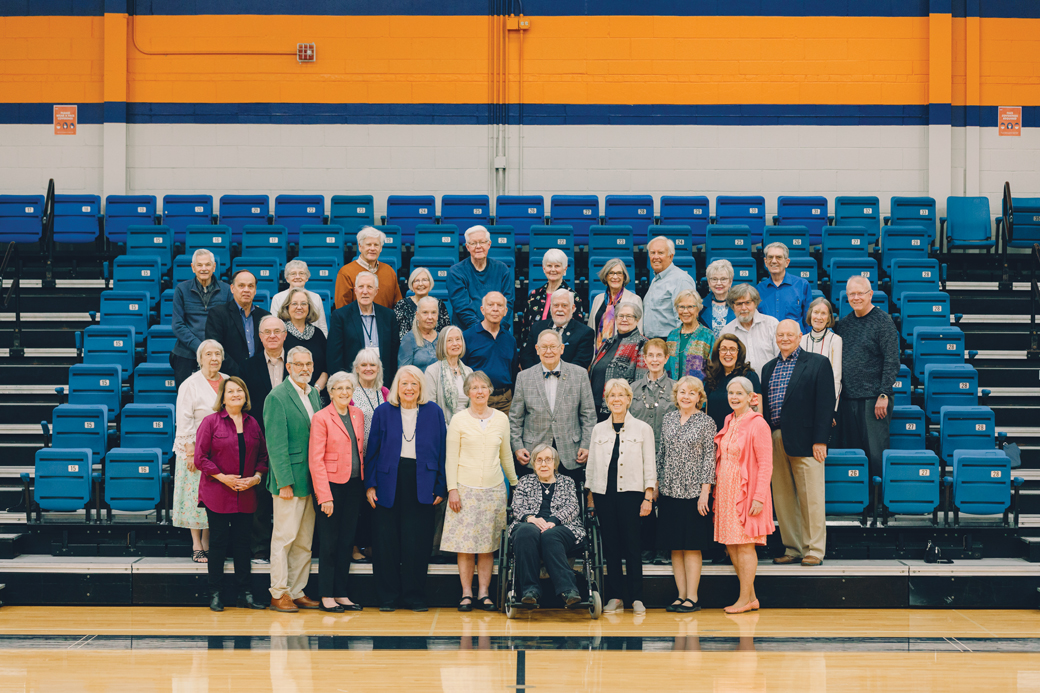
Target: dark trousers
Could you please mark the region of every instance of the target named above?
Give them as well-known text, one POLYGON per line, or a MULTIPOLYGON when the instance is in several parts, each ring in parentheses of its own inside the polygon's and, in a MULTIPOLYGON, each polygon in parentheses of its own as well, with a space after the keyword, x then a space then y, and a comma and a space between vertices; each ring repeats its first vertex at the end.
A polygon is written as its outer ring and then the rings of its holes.
POLYGON ((878 420, 873 412, 877 398, 850 399, 843 396, 841 406, 841 420, 843 448, 861 449, 867 454, 871 476, 882 476, 883 468, 883 451, 889 448, 890 436, 889 428, 894 401, 889 397, 886 417, 878 420))
POLYGON ((593 494, 593 499, 602 532, 603 551, 607 570, 604 588, 604 601, 617 598, 630 605, 633 601, 642 600, 642 566, 640 544, 642 520, 638 514, 645 492, 616 492, 605 494, 593 494), (625 562, 628 574, 622 572, 622 558, 625 562))
POLYGON ((211 592, 216 592, 222 589, 225 561, 230 549, 234 560, 235 585, 239 594, 250 591, 250 554, 252 519, 252 513, 217 513, 207 508, 206 512, 209 526, 208 579, 211 592))
POLYGON ((434 519, 434 505, 420 503, 417 498, 417 480, 416 463, 414 459, 400 458, 398 470, 394 505, 391 509, 377 505, 373 514, 373 570, 377 583, 377 593, 381 606, 396 605, 399 599, 404 607, 411 607, 426 604, 425 588, 432 543, 434 519))
POLYGON ((174 371, 174 377, 176 388, 179 390, 180 385, 197 370, 200 370, 196 359, 189 358, 176 355, 171 352, 169 362, 174 371))
POLYGON ((319 542, 319 596, 327 598, 344 598, 348 596, 347 589, 358 515, 364 493, 363 481, 359 478, 349 480, 346 484, 330 483, 333 503, 333 513, 329 517, 322 511, 315 497, 315 525, 319 542))
MULTIPOLYGON (((256 493, 257 501, 257 507, 253 515, 252 544, 252 554, 254 558, 269 559, 273 525, 272 521, 273 511, 273 496, 269 493, 264 491, 256 493)), ((267 474, 266 472, 262 474, 262 481, 258 485, 258 489, 266 489, 267 474)))
POLYGON ((542 532, 533 524, 526 522, 520 522, 511 533, 516 569, 516 583, 520 591, 517 597, 521 597, 530 590, 540 594, 539 583, 540 563, 544 563, 557 595, 577 588, 575 575, 569 564, 567 556, 578 549, 573 533, 565 526, 557 526, 542 532))

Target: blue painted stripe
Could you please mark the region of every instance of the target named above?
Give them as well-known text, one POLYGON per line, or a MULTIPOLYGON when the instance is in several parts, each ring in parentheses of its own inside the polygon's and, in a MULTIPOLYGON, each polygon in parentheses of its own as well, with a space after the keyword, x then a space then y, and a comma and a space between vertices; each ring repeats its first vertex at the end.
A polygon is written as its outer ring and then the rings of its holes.
MULTIPOLYGON (((47 103, 0 103, 0 124, 45 124, 49 125, 53 123, 53 104, 47 103)), ((62 103, 57 105, 78 105, 77 116, 77 124, 100 124, 104 122, 104 105, 100 103, 76 104, 62 103)))
POLYGON ((103 112, 104 118, 104 122, 109 123, 127 123, 127 102, 105 102, 103 112))
POLYGON ((945 103, 936 103, 928 105, 928 122, 932 125, 949 125, 952 123, 951 104, 945 103))

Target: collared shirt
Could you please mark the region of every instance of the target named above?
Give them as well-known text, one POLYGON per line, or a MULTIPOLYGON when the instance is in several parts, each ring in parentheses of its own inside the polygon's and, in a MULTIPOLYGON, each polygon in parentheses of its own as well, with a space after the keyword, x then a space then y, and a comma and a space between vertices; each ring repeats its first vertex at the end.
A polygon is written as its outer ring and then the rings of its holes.
POLYGON ((466 330, 463 335, 466 348, 464 363, 474 370, 481 370, 490 378, 494 389, 512 388, 514 363, 516 358, 516 340, 509 331, 501 328, 496 337, 486 330, 481 322, 466 330))
POLYGON ((361 267, 370 272, 374 274, 378 273, 379 263, 378 258, 375 263, 370 265, 364 258, 359 255, 356 260, 361 267))
POLYGON ((747 359, 756 373, 760 375, 765 364, 779 354, 779 350, 776 344, 776 329, 779 323, 775 318, 756 311, 753 315, 752 323, 748 328, 742 327, 738 317, 727 324, 723 331, 735 334, 743 343, 747 352, 747 359))
POLYGON ((285 373, 284 348, 277 358, 272 357, 265 352, 265 358, 270 378, 272 389, 283 382, 285 373))
POLYGON ((764 314, 769 315, 780 321, 791 318, 800 324, 802 333, 807 333, 809 329, 806 322, 808 307, 813 298, 811 288, 806 280, 786 271, 780 285, 775 284, 771 276, 768 276, 760 282, 757 288, 761 298, 758 310, 764 314))
POLYGON ((255 348, 253 324, 253 311, 251 307, 248 317, 244 310, 236 304, 239 310, 243 325, 248 352, 250 357, 254 355, 255 348))
MULTIPOLYGON (((558 387, 559 377, 547 376, 543 375, 549 372, 549 369, 545 368, 544 364, 541 364, 545 388, 546 396, 549 404, 550 412, 555 410, 556 395, 558 387)), ((554 371, 560 373, 560 363, 558 363, 554 371)))
POLYGON ((379 337, 374 310, 371 315, 361 314, 361 319, 365 344, 366 348, 379 348, 379 337))
POLYGON ((774 426, 778 424, 787 388, 801 350, 800 345, 789 357, 785 358, 782 353, 778 356, 776 365, 770 378, 768 397, 771 422, 774 426))
POLYGON ((212 277, 208 285, 204 287, 196 276, 194 279, 194 290, 199 294, 200 300, 204 308, 208 311, 210 301, 215 294, 219 292, 219 282, 212 277))
POLYGON ((674 298, 684 290, 695 290, 695 283, 688 273, 674 264, 671 265, 655 275, 643 300, 643 334, 648 338, 658 337, 664 339, 680 324, 674 305, 674 298))
POLYGON ((308 383, 305 389, 302 389, 293 381, 293 389, 300 398, 308 415, 309 419, 313 418, 315 412, 309 398, 309 394, 312 388, 308 383))

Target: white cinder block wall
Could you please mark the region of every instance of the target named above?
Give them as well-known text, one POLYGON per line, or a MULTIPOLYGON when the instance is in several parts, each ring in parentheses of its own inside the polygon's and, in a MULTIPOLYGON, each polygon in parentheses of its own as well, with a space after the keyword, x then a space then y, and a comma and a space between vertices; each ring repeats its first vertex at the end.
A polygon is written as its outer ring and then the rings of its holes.
POLYGON ((49 178, 54 178, 58 193, 102 194, 103 140, 103 125, 79 125, 77 135, 56 136, 52 124, 0 124, 0 194, 45 194, 49 178))

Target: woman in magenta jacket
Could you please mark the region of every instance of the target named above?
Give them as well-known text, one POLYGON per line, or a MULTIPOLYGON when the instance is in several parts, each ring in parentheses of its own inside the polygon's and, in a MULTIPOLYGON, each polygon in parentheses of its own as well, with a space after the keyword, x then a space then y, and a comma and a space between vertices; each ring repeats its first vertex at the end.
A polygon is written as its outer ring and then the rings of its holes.
POLYGON ((763 417, 751 407, 758 403, 751 382, 745 377, 735 377, 727 385, 728 400, 733 412, 726 417, 723 429, 715 436, 717 463, 715 499, 715 540, 725 545, 739 578, 740 593, 736 603, 724 609, 726 613, 736 614, 759 609, 759 602, 754 590, 754 582, 757 565, 757 546, 766 544, 766 536, 774 532, 770 484, 772 472, 772 443, 770 429, 763 417))
POLYGON ((205 508, 210 529, 210 548, 208 566, 209 587, 211 595, 210 608, 215 611, 223 611, 221 593, 225 560, 230 546, 234 559, 235 580, 238 593, 236 605, 240 608, 265 609, 264 604, 254 602, 250 591, 252 515, 257 507, 256 487, 268 466, 266 443, 258 422, 246 413, 250 408, 248 389, 239 377, 230 377, 221 383, 213 413, 202 420, 196 435, 193 465, 201 472, 199 487, 199 506, 205 508))
POLYGON ((320 610, 333 612, 359 611, 363 608, 349 599, 347 590, 354 538, 364 492, 363 456, 364 448, 364 416, 360 409, 349 404, 355 389, 355 376, 340 370, 329 378, 327 387, 332 403, 314 415, 310 430, 309 459, 316 509, 316 528, 319 538, 319 593, 321 597, 320 610))

